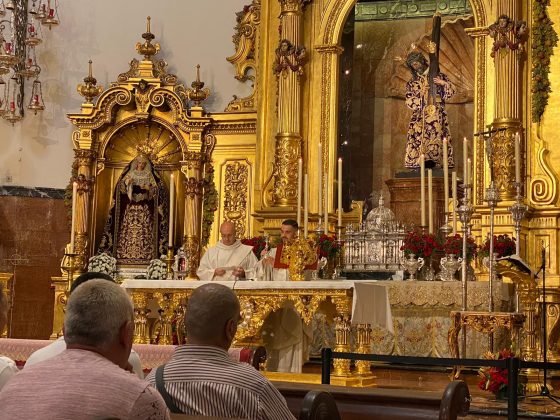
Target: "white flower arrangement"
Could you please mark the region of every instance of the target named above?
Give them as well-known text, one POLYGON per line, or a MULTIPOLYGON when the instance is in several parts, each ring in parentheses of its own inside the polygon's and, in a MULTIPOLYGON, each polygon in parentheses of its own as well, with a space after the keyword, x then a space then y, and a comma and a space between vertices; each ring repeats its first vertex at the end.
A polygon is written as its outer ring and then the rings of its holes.
POLYGON ((116 264, 117 260, 113 257, 106 253, 102 253, 94 256, 89 259, 87 268, 89 272, 99 272, 107 274, 114 278, 115 278, 117 270, 116 264))
POLYGON ((159 259, 155 259, 151 260, 147 269, 147 279, 152 279, 161 280, 166 279, 167 275, 167 266, 164 260, 165 256, 163 256, 159 259))

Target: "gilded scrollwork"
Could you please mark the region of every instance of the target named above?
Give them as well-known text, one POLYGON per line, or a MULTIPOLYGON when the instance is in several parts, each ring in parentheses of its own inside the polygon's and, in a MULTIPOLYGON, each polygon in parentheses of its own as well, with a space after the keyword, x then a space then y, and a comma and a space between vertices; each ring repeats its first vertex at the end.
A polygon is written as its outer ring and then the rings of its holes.
POLYGON ((536 150, 535 153, 536 167, 530 183, 530 197, 532 204, 540 206, 553 204, 557 201, 558 191, 558 185, 557 178, 549 162, 549 156, 550 152, 545 141, 541 136, 540 127, 533 132, 533 136, 536 150))
POLYGON ((494 180, 503 198, 508 198, 513 197, 515 193, 515 187, 512 181, 515 180, 515 166, 510 163, 515 161, 515 144, 514 137, 518 128, 512 127, 505 131, 499 132, 492 138, 493 148, 493 166, 494 180))
POLYGON ((300 155, 301 145, 301 139, 290 136, 277 136, 275 159, 276 160, 274 179, 274 190, 272 195, 274 202, 284 205, 295 202, 297 198, 297 171, 298 159, 300 155))
POLYGON ((247 162, 243 161, 234 161, 225 165, 225 181, 222 194, 224 198, 223 203, 225 219, 231 221, 235 224, 238 237, 243 237, 246 235, 247 217, 247 208, 249 189, 249 166, 247 162))
POLYGON ((454 357, 459 358, 458 335, 463 326, 479 332, 488 334, 493 333, 499 328, 504 328, 509 329, 512 337, 512 344, 514 343, 521 329, 526 318, 525 314, 510 312, 503 313, 493 312, 459 311, 451 311, 451 317, 452 323, 448 333, 449 345, 451 353, 454 357))
POLYGON ((244 7, 242 11, 237 13, 237 21, 232 39, 236 49, 236 53, 226 59, 235 66, 235 78, 242 82, 251 81, 253 84, 253 91, 248 97, 238 98, 235 94, 233 100, 229 102, 225 110, 227 112, 233 112, 252 111, 256 110, 257 93, 257 83, 258 68, 256 64, 258 47, 258 29, 260 24, 261 0, 253 0, 252 4, 244 7))

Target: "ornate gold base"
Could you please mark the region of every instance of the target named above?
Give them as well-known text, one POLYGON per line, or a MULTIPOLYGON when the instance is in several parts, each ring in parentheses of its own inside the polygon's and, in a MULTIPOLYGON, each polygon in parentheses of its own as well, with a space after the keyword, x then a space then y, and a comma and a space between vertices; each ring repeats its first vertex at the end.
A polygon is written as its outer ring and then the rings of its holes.
MULTIPOLYGON (((317 374, 299 373, 271 372, 266 371, 260 372, 271 381, 277 381, 302 383, 321 384, 321 375, 317 374)), ((331 375, 331 385, 354 387, 372 387, 376 385, 376 376, 372 375, 362 376, 353 375, 345 376, 337 376, 331 375)))
MULTIPOLYGON (((526 381, 525 389, 529 399, 537 398, 541 398, 540 393, 544 384, 543 379, 543 372, 535 369, 525 369, 521 371, 520 376, 524 382, 526 381)), ((549 391, 553 390, 552 386, 547 384, 549 391)))

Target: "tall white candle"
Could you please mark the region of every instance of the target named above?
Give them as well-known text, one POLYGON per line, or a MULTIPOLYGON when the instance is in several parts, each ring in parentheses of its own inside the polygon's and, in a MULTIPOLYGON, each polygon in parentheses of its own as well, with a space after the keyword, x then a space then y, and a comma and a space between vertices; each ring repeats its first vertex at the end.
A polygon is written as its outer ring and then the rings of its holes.
POLYGON ((301 224, 301 216, 302 194, 302 175, 303 165, 302 158, 298 158, 298 180, 297 201, 297 221, 299 227, 301 224))
POLYGON ((327 187, 325 192, 324 203, 324 230, 325 234, 328 234, 328 221, 329 223, 328 214, 328 187, 327 187))
POLYGON ((463 142, 463 184, 467 184, 468 183, 467 178, 467 168, 468 150, 468 146, 467 139, 468 138, 464 137, 463 142))
POLYGON ((307 172, 304 176, 303 186, 304 202, 303 220, 304 226, 304 237, 307 238, 308 234, 308 212, 309 196, 308 198, 309 190, 309 184, 308 175, 307 172))
POLYGON ((429 234, 433 234, 434 227, 433 212, 433 186, 432 169, 428 169, 428 209, 429 231, 428 229, 429 234))
POLYGON ((318 175, 318 202, 317 209, 319 217, 320 217, 323 208, 322 205, 322 170, 323 172, 322 165, 322 146, 319 142, 318 147, 318 169, 317 167, 318 175))
POLYGON ((171 174, 170 179, 170 200, 169 205, 170 209, 169 218, 169 227, 168 244, 169 248, 173 246, 173 240, 174 218, 174 211, 175 195, 174 174, 171 174))
POLYGON ((453 229, 453 235, 457 235, 457 173, 456 171, 452 171, 452 217, 453 223, 452 221, 453 229))
MULTIPOLYGON (((472 162, 470 158, 468 158, 467 161, 467 185, 472 185, 472 162)), ((471 198, 471 188, 467 188, 466 193, 467 191, 467 199, 470 200, 471 198)))
POLYGON ((71 228, 70 251, 70 253, 74 253, 75 249, 75 237, 76 213, 77 207, 76 209, 77 201, 77 186, 78 186, 77 182, 73 182, 72 195, 72 205, 71 228))
POLYGON ((443 140, 443 164, 444 186, 444 211, 447 215, 448 212, 449 200, 449 177, 448 154, 448 141, 445 137, 443 140))
POLYGON ((519 133, 515 133, 515 176, 516 182, 518 185, 521 181, 521 163, 520 142, 520 137, 519 133))
POLYGON ((342 203, 342 158, 339 158, 338 161, 338 226, 341 227, 342 225, 342 208, 343 210, 342 203))
POLYGON ((420 196, 421 216, 421 225, 424 229, 426 225, 425 192, 425 158, 424 154, 420 154, 420 178, 421 182, 420 191, 420 196))

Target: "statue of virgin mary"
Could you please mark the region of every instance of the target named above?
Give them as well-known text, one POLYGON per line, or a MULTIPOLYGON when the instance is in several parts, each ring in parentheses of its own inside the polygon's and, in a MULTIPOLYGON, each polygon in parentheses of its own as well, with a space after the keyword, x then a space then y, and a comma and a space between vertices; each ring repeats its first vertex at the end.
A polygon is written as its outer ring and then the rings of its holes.
POLYGON ((147 156, 140 154, 129 163, 117 182, 113 196, 112 204, 99 247, 99 252, 108 252, 114 256, 119 264, 131 265, 148 264, 151 259, 157 258, 166 252, 166 240, 168 229, 168 209, 167 188, 147 156))

